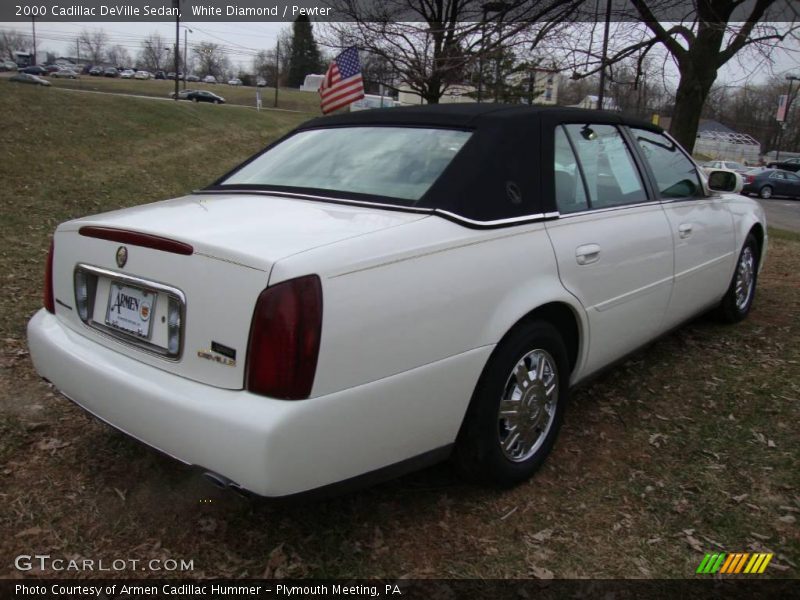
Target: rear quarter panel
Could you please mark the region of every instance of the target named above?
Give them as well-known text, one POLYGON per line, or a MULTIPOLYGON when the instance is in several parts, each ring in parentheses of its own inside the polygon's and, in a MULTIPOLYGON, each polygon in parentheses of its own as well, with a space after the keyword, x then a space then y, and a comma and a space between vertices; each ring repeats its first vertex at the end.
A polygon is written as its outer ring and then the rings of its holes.
MULTIPOLYGON (((384 378, 475 349, 496 345, 515 323, 536 307, 555 301, 568 303, 581 318, 580 331, 586 331, 580 305, 560 284, 554 254, 542 222, 492 230, 473 230, 434 215, 409 224, 285 258, 274 265, 270 284, 308 273, 319 273, 323 287, 323 330, 319 361, 311 397, 324 395, 384 378)), ((470 398, 458 398, 459 422, 470 398)), ((472 388, 480 375, 483 364, 472 375, 472 388)))

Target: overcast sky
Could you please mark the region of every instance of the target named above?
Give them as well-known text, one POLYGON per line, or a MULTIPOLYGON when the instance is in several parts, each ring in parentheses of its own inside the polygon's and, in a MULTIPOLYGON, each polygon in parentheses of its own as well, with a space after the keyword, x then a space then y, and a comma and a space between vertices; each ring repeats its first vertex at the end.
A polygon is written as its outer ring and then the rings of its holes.
MULTIPOLYGON (((39 22, 36 26, 38 52, 52 51, 59 55, 75 56, 75 38, 83 30, 102 29, 108 34, 110 45, 123 45, 134 59, 140 51, 142 40, 151 33, 158 32, 171 43, 175 35, 175 22, 97 22, 85 23, 39 22)), ((254 54, 260 50, 274 49, 279 31, 292 25, 288 22, 191 22, 186 25, 191 31, 188 36, 189 46, 204 41, 220 44, 224 47, 231 62, 246 71, 250 70, 254 54)), ((774 63, 771 67, 762 60, 751 59, 743 64, 734 58, 720 72, 719 83, 737 85, 762 83, 774 74, 782 77, 791 72, 800 76, 800 48, 795 40, 789 47, 794 50, 774 50, 771 57, 774 63)), ((27 23, 0 23, 0 28, 17 30, 26 34, 31 34, 31 25, 27 23)), ((673 66, 668 65, 664 77, 674 85, 676 73, 673 66)), ((181 45, 185 34, 181 27, 181 45)))

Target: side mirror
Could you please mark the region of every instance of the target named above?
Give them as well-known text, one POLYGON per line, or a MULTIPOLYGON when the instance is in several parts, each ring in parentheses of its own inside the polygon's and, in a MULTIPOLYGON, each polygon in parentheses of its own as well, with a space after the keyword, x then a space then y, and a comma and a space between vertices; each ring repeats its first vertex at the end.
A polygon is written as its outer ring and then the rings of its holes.
POLYGON ((743 187, 743 181, 741 175, 733 171, 713 170, 708 173, 708 186, 713 191, 739 193, 743 187))

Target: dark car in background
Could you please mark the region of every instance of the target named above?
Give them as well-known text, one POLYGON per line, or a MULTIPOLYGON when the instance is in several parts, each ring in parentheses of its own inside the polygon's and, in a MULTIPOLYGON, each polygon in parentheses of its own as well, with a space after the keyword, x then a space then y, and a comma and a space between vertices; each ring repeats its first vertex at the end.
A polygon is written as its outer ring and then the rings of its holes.
POLYGON ((774 196, 785 196, 793 198, 800 199, 800 175, 789 171, 775 169, 759 170, 748 171, 743 177, 744 183, 741 193, 747 195, 754 194, 763 199, 768 199, 774 196))
POLYGON ((221 104, 225 103, 225 99, 217 94, 204 90, 190 90, 183 98, 179 92, 179 99, 183 99, 190 100, 194 102, 207 102, 217 104, 221 104))
POLYGON ((38 76, 47 76, 49 73, 47 69, 43 67, 39 66, 30 66, 20 69, 20 72, 23 73, 38 76))
POLYGON ((46 86, 51 86, 50 82, 36 75, 31 74, 29 73, 21 72, 16 75, 10 77, 9 81, 13 82, 33 84, 37 85, 46 86))
POLYGON ((89 75, 94 76, 99 76, 103 75, 103 69, 100 67, 94 66, 88 71, 89 75))
POLYGON ((166 80, 167 78, 165 72, 162 70, 157 70, 155 74, 154 78, 158 80, 166 80))
POLYGON ((800 158, 790 158, 783 161, 772 161, 767 164, 768 167, 787 171, 796 172, 800 171, 800 158))
POLYGON ((119 70, 114 67, 108 67, 103 71, 103 75, 106 77, 119 77, 119 70))

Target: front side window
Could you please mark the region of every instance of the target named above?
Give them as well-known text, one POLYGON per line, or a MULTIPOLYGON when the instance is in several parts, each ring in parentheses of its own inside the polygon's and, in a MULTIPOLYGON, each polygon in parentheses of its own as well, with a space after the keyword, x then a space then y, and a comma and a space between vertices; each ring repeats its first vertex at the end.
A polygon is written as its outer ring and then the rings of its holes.
POLYGON ((563 126, 577 153, 586 187, 590 208, 601 208, 646 202, 647 196, 632 156, 619 130, 613 125, 584 124, 571 124, 563 126))
POLYGON ((470 137, 471 132, 460 130, 406 127, 353 126, 306 130, 296 133, 235 172, 218 185, 224 186, 251 185, 268 187, 273 186, 362 194, 395 200, 404 205, 415 205, 439 177, 470 137))
POLYGON ((662 134, 642 129, 632 128, 633 133, 652 171, 662 198, 675 199, 692 198, 704 195, 697 171, 693 163, 681 150, 675 142, 662 134))

